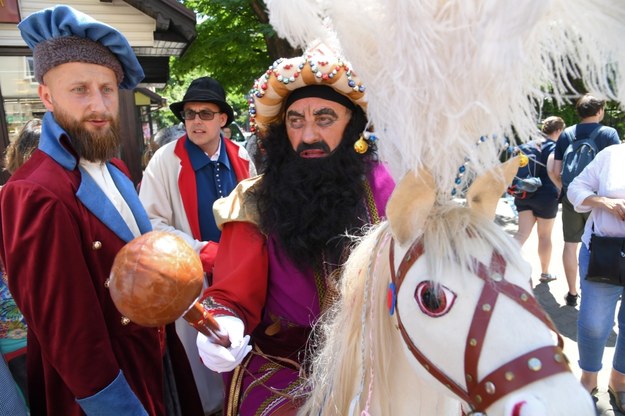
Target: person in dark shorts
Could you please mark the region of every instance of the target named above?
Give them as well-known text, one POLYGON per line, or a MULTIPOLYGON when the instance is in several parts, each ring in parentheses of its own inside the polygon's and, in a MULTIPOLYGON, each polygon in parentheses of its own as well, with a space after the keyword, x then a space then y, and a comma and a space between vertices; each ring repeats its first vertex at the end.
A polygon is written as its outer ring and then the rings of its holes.
MULTIPOLYGON (((541 274, 539 279, 542 283, 547 283, 556 279, 549 271, 552 249, 552 232, 558 210, 558 200, 559 190, 549 177, 547 167, 553 159, 553 153, 557 140, 565 125, 563 118, 551 116, 544 120, 541 131, 542 136, 539 140, 533 141, 524 145, 534 157, 530 157, 528 163, 529 171, 541 180, 542 184, 532 195, 524 199, 516 197, 514 203, 519 214, 518 229, 514 237, 522 247, 527 240, 535 224, 537 225, 538 241, 538 254, 541 265, 541 274)), ((520 147, 522 152, 524 147, 520 147)))

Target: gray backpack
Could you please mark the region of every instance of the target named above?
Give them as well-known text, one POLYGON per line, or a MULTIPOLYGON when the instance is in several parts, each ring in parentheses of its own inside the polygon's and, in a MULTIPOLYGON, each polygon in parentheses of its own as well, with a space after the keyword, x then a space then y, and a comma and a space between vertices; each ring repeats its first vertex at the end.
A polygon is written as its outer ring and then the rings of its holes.
MULTIPOLYGON (((570 184, 594 158, 599 151, 598 147, 595 140, 604 126, 600 126, 594 129, 588 138, 579 139, 575 136, 563 154, 561 178, 564 191, 570 184)), ((569 136, 574 133, 570 132, 566 132, 569 136)))

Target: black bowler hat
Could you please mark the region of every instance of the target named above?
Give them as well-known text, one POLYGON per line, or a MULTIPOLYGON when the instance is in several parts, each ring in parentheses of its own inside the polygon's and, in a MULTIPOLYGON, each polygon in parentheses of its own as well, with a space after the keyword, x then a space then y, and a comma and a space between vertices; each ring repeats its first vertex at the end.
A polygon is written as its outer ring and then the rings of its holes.
POLYGON ((184 121, 180 113, 183 112, 184 104, 188 102, 209 102, 219 105, 220 111, 227 114, 227 121, 225 126, 231 124, 234 119, 234 115, 232 107, 225 101, 225 93, 223 87, 214 79, 210 77, 203 77, 193 80, 184 96, 182 101, 170 104, 169 108, 180 121, 184 121))

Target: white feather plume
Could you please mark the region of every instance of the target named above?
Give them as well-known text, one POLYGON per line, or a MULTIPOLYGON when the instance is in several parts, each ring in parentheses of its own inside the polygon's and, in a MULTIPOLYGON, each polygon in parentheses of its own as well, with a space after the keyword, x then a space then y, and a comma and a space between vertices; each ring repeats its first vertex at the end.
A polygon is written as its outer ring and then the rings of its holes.
POLYGON ((307 45, 313 40, 317 40, 322 41, 330 46, 336 47, 340 47, 329 23, 323 6, 321 0, 299 0, 295 2, 292 0, 266 0, 267 7, 270 12, 269 17, 270 23, 276 31, 279 36, 287 40, 292 46, 306 49, 307 45))
POLYGON ((397 177, 406 171, 425 165, 433 174, 441 190, 453 188, 460 166, 468 166, 477 174, 499 162, 499 154, 505 137, 512 137, 515 133, 524 141, 536 133, 538 118, 537 109, 546 98, 561 104, 575 99, 579 95, 570 84, 569 78, 582 78, 588 91, 598 96, 625 102, 625 42, 625 1, 603 0, 310 0, 295 3, 284 0, 271 0, 268 4, 272 21, 281 35, 300 46, 316 38, 337 37, 344 54, 367 87, 369 118, 381 137, 378 143, 380 154, 397 177), (303 13, 316 17, 304 24, 303 13))

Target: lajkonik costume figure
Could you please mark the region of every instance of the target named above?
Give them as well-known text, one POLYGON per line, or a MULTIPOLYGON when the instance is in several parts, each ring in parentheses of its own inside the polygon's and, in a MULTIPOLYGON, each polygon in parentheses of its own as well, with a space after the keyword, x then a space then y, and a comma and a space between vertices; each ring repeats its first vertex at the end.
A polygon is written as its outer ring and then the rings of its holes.
POLYGON ((230 372, 226 378, 226 414, 270 414, 276 412, 294 412, 299 403, 305 369, 302 365, 307 349, 312 326, 336 295, 335 286, 352 241, 344 235, 360 233, 363 226, 379 222, 385 215, 384 208, 394 184, 386 170, 377 160, 373 140, 362 137, 367 125, 364 87, 349 64, 323 44, 308 49, 303 57, 277 60, 256 83, 250 106, 250 112, 266 154, 264 175, 241 182, 228 198, 217 201, 214 210, 222 235, 216 259, 212 285, 204 294, 203 303, 229 335, 232 345, 228 350, 201 334, 198 339, 199 351, 205 365, 216 371, 230 372))

